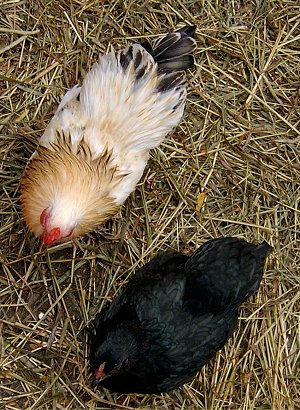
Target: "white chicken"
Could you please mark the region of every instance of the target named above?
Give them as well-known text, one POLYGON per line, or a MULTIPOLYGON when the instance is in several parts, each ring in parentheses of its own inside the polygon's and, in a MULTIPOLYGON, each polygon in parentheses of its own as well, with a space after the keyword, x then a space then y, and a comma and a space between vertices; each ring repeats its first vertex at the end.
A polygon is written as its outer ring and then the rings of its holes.
POLYGON ((160 37, 151 43, 133 44, 120 51, 113 51, 101 57, 84 79, 81 87, 77 85, 66 93, 53 117, 40 140, 37 149, 27 164, 21 182, 21 203, 25 220, 31 231, 47 245, 85 234, 95 229, 115 214, 135 187, 142 175, 149 156, 149 150, 158 146, 169 132, 176 126, 182 117, 186 99, 185 70, 193 65, 193 52, 196 47, 194 37, 195 27, 187 26, 180 30, 160 37))

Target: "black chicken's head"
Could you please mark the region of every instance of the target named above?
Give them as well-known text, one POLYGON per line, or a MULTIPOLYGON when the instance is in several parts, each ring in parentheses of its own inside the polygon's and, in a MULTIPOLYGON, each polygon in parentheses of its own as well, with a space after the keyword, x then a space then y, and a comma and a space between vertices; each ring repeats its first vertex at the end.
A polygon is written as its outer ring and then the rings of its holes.
POLYGON ((127 328, 117 328, 107 334, 104 340, 100 341, 96 336, 91 347, 90 357, 91 369, 95 378, 92 383, 93 388, 106 378, 114 375, 118 373, 123 373, 130 368, 137 359, 141 353, 141 350, 139 341, 135 334, 127 328))

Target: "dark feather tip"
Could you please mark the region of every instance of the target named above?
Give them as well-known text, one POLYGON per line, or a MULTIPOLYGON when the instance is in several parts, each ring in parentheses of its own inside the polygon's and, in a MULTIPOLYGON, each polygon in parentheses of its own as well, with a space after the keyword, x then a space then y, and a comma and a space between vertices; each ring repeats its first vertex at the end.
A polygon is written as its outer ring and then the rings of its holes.
POLYGON ((190 37, 194 37, 196 30, 197 26, 195 25, 191 26, 186 26, 176 31, 180 33, 185 33, 186 35, 190 37))

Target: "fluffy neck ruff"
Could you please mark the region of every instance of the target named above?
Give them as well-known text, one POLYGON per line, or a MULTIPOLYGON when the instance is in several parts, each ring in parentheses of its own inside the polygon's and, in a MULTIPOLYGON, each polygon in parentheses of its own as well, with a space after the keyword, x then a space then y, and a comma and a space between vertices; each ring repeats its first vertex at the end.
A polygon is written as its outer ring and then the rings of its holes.
POLYGON ((72 237, 82 235, 96 228, 110 218, 118 211, 119 207, 110 193, 122 179, 125 175, 119 172, 112 162, 112 152, 105 149, 101 155, 96 158, 93 157, 90 149, 83 139, 76 144, 72 143, 71 137, 63 134, 57 134, 56 141, 46 146, 40 145, 25 170, 21 183, 21 202, 25 221, 36 236, 41 236, 42 228, 39 217, 45 208, 51 208, 51 224, 53 228, 57 226, 64 230, 73 229, 72 237))

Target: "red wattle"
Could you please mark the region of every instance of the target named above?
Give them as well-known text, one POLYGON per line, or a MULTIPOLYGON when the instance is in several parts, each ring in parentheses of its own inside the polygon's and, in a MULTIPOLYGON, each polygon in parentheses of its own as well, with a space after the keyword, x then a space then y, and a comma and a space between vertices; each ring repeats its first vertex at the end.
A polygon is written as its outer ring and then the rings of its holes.
POLYGON ((61 238, 61 231, 59 227, 55 227, 57 228, 53 228, 50 232, 44 232, 41 237, 44 244, 49 245, 50 245, 57 240, 61 238))

